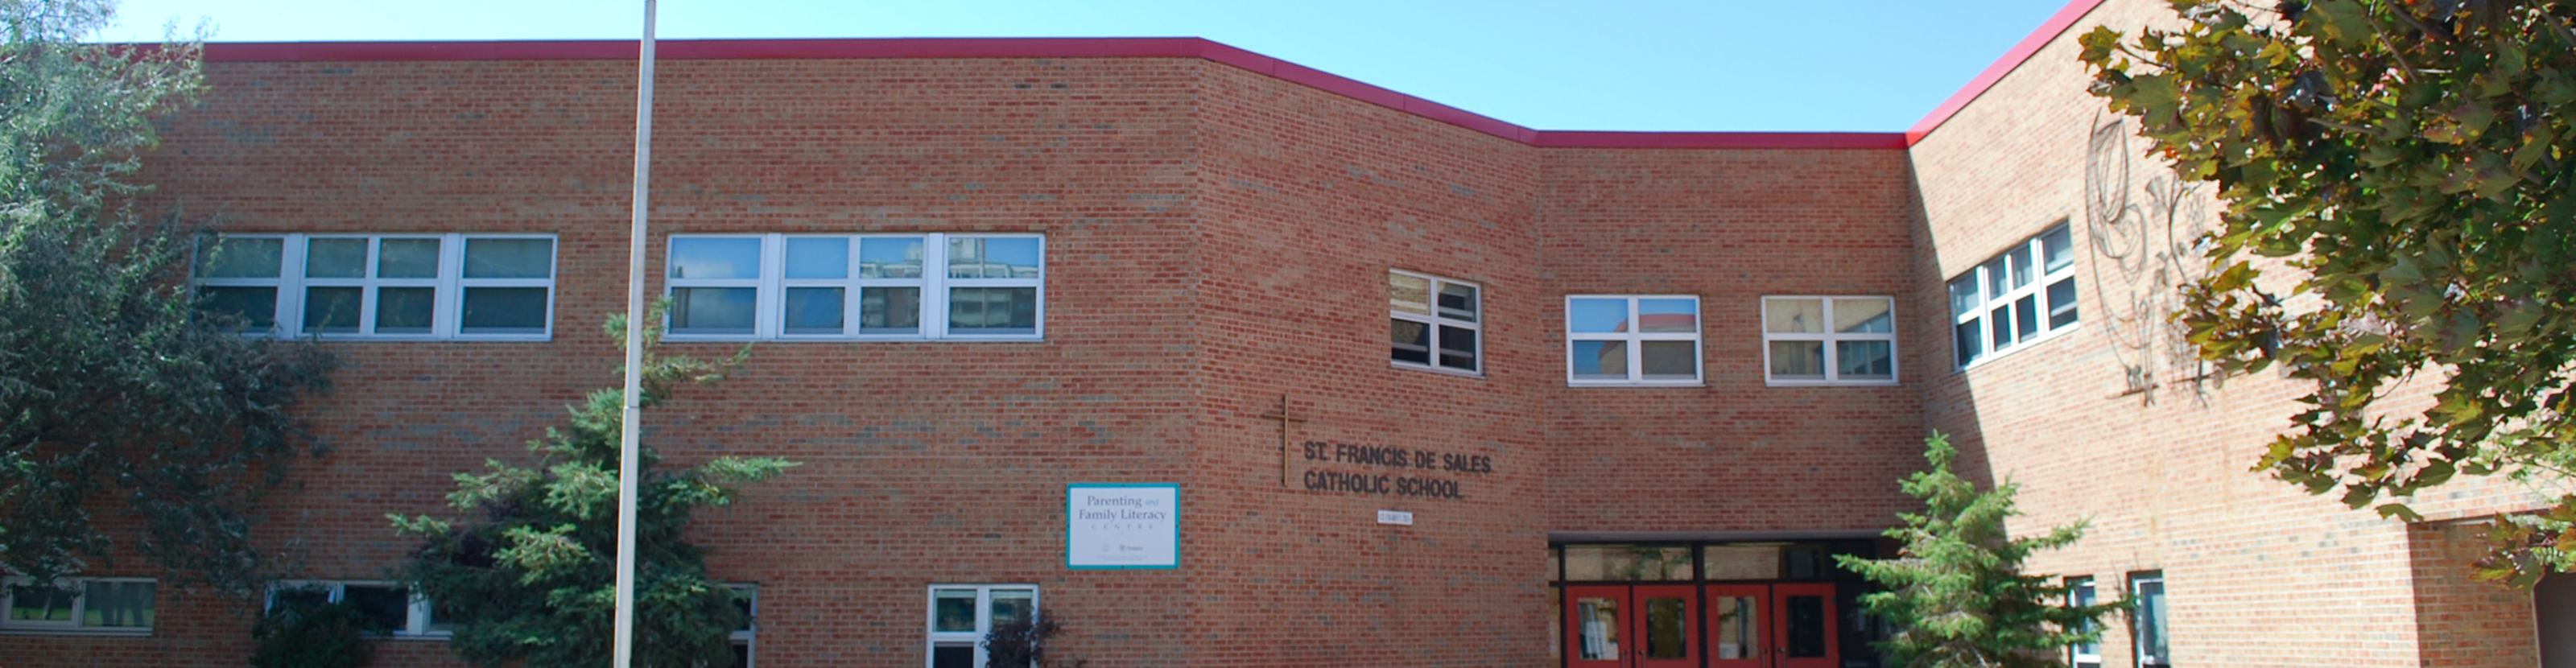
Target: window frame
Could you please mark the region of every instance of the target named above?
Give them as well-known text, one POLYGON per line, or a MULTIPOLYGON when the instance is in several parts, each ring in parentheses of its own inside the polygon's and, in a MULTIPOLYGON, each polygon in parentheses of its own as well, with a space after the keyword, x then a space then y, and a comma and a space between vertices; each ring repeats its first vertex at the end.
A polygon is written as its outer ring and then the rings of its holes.
MULTIPOLYGON (((2095 577, 2087 576, 2068 576, 2062 580, 2067 590, 2067 604, 2071 607, 2083 607, 2097 604, 2099 600, 2095 577)), ((2100 642, 2098 638, 2090 643, 2071 643, 2067 648, 2069 665, 2075 668, 2100 668, 2102 661, 2100 653, 2100 642)), ((2094 625, 2087 623, 2070 630, 2076 632, 2091 630, 2094 625)))
POLYGON ((2169 668, 2173 665, 2171 659, 2170 597, 2165 585, 2165 578, 2161 571, 2142 571, 2128 574, 2128 593, 2131 599, 2136 602, 2131 625, 2133 658, 2138 666, 2145 667, 2151 666, 2169 668), (2164 655, 2151 654, 2146 644, 2151 636, 2164 648, 2164 655), (2152 602, 2142 594, 2143 585, 2154 584, 2158 591, 2152 602), (2153 632, 2147 630, 2152 626, 2153 632))
POLYGON ((275 289, 275 310, 270 328, 243 332, 246 336, 364 341, 550 341, 560 296, 555 286, 561 276, 562 243, 557 234, 547 233, 294 232, 290 233, 223 233, 209 236, 191 252, 191 288, 262 287, 275 289), (467 332, 462 326, 465 290, 476 288, 532 288, 546 289, 545 314, 538 332, 467 332), (544 278, 464 278, 467 241, 485 239, 543 239, 549 241, 548 276, 544 278), (276 277, 207 277, 199 275, 205 250, 226 239, 280 239, 281 250, 276 277), (381 288, 428 287, 434 289, 431 326, 428 332, 375 333, 381 288), (362 291, 358 331, 306 331, 306 302, 312 288, 356 287, 362 291), (366 276, 359 278, 305 277, 311 241, 318 239, 367 239, 366 276), (435 278, 384 278, 377 275, 384 240, 437 239, 441 242, 435 278))
POLYGON ((1902 379, 1901 347, 1898 342, 1901 328, 1897 299, 1889 295, 1763 295, 1757 305, 1755 321, 1762 336, 1762 368, 1766 387, 1854 386, 1898 386, 1902 379), (1772 343, 1776 341, 1812 341, 1821 343, 1823 379, 1781 378, 1775 375, 1772 359, 1772 343), (1839 342, 1884 341, 1888 343, 1889 373, 1886 378, 1841 379, 1839 365, 1839 342), (1833 332, 1833 305, 1835 300, 1882 299, 1888 304, 1889 332, 1833 332), (1769 330, 1769 306, 1772 301, 1819 300, 1824 331, 1817 333, 1776 333, 1769 330))
POLYGON ((1430 364, 1390 359, 1390 365, 1395 368, 1428 371, 1452 375, 1481 378, 1485 376, 1483 363, 1488 356, 1487 337, 1483 335, 1482 324, 1488 316, 1486 290, 1480 283, 1419 272, 1391 268, 1387 271, 1390 277, 1398 275, 1429 280, 1428 298, 1431 314, 1413 313, 1389 308, 1390 319, 1420 323, 1426 326, 1430 364), (1441 365, 1440 327, 1456 327, 1471 332, 1475 339, 1474 368, 1466 369, 1441 365), (1460 285, 1474 290, 1475 320, 1461 320, 1441 315, 1438 301, 1444 285, 1460 285))
POLYGON ((972 666, 985 666, 989 661, 989 650, 982 643, 992 630, 992 609, 993 593, 998 590, 1024 590, 1029 592, 1030 615, 1037 615, 1042 608, 1042 588, 1036 583, 997 584, 930 584, 925 591, 928 606, 924 629, 926 636, 924 662, 926 667, 935 668, 938 648, 944 646, 972 646, 974 655, 972 666), (938 631, 938 604, 940 590, 973 589, 976 593, 975 629, 971 631, 938 631))
POLYGON ((1950 304, 1954 368, 1965 371, 2081 328, 2081 288, 2074 283, 2078 262, 2070 221, 2062 218, 2054 223, 1944 282, 1945 296, 1950 304), (2010 304, 2018 318, 2019 302, 2027 297, 2039 310, 2033 317, 2037 330, 2026 337, 2016 332, 2012 341, 1998 348, 1994 344, 1996 303, 2010 304), (1989 295, 1996 282, 1989 269, 2003 267, 2008 279, 2013 272, 2011 260, 2018 253, 2027 253, 2036 276, 2025 284, 1989 295), (2065 229, 2067 262, 2063 268, 2049 269, 2045 239, 2065 229), (1974 354, 1962 361, 1958 328, 1973 323, 1977 325, 1977 346, 1974 354), (1977 301, 1962 315, 1958 287, 1963 281, 1977 288, 1977 301), (2062 283, 2069 287, 2069 302, 2057 303, 2049 289, 2062 283), (2057 314, 2066 313, 2071 319, 2062 325, 2054 322, 2057 314))
POLYGON ((746 615, 743 628, 732 631, 728 636, 729 644, 742 647, 744 660, 737 668, 755 668, 756 664, 759 606, 759 585, 755 583, 728 583, 724 585, 743 600, 746 615))
POLYGON ((671 233, 663 239, 662 296, 669 299, 680 288, 753 288, 755 292, 754 323, 750 333, 680 331, 672 329, 668 313, 664 319, 665 341, 761 341, 1032 342, 1045 341, 1048 267, 1046 234, 1035 232, 924 232, 840 234, 788 233, 671 233), (1023 287, 1035 289, 1035 319, 1030 334, 961 333, 952 331, 948 312, 954 288, 1023 287), (954 238, 1031 239, 1038 243, 1038 276, 1031 278, 951 278, 948 242, 954 238), (689 279, 670 276, 677 242, 684 239, 715 239, 748 238, 761 240, 757 278, 689 279), (864 333, 860 326, 864 288, 919 287, 917 333, 864 333), (791 288, 842 288, 842 330, 838 333, 789 333, 785 325, 787 290, 791 288), (788 239, 840 238, 849 244, 845 274, 839 279, 786 278, 786 245, 788 239), (871 238, 920 239, 923 246, 920 278, 861 278, 860 243, 871 238))
POLYGON ((1565 297, 1566 377, 1568 386, 1589 387, 1704 387, 1706 379, 1704 300, 1698 295, 1670 294, 1570 294, 1565 297), (1688 300, 1692 302, 1693 329, 1689 333, 1632 331, 1607 333, 1574 331, 1574 303, 1580 299, 1621 299, 1627 302, 1627 323, 1639 323, 1642 300, 1688 300), (1578 378, 1575 374, 1575 345, 1584 341, 1613 341, 1627 343, 1627 379, 1619 380, 1578 378), (1693 345, 1692 379, 1646 379, 1642 363, 1642 343, 1647 341, 1689 341, 1693 345))
POLYGON ((374 637, 413 640, 446 640, 452 635, 452 630, 431 628, 433 623, 431 603, 427 598, 404 583, 378 580, 295 579, 272 582, 264 598, 262 610, 263 615, 276 608, 281 591, 327 589, 326 603, 339 603, 345 601, 347 590, 351 586, 395 589, 406 593, 407 600, 405 625, 399 629, 370 634, 374 637))
POLYGON ((145 577, 74 577, 55 580, 57 588, 70 590, 73 594, 69 620, 61 622, 47 621, 12 620, 7 617, 14 609, 16 589, 33 585, 33 580, 25 577, 12 576, 0 579, 0 635, 22 634, 148 636, 156 630, 159 608, 157 579, 145 577), (88 585, 92 583, 134 583, 153 583, 153 608, 154 625, 134 627, 101 627, 85 626, 88 598, 88 585))

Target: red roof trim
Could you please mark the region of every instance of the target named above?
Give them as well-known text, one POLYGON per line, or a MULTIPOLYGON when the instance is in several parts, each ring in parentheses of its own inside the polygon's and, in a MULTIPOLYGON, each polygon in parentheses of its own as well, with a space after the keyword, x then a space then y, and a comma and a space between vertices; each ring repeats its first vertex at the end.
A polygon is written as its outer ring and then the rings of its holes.
POLYGON ((2037 29, 1903 134, 1907 147, 1920 141, 2067 30, 2091 11, 2102 4, 2103 0, 2073 0, 2037 29))
MULTIPOLYGON (((1376 105, 1533 146, 1555 148, 1903 149, 1906 135, 1895 133, 1647 132, 1539 131, 1202 38, 904 38, 872 39, 660 40, 656 57, 667 59, 1032 58, 1190 57, 1205 59, 1376 105)), ((207 43, 204 52, 207 62, 428 61, 501 60, 623 60, 637 57, 637 42, 621 40, 580 41, 207 43)))

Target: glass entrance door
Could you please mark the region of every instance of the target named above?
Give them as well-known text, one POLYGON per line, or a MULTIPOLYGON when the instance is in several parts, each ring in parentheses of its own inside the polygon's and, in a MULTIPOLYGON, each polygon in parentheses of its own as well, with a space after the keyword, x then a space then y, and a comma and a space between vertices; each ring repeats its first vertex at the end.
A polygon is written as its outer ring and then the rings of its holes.
POLYGON ((1779 656, 1773 668, 1835 668, 1839 665, 1834 586, 1828 583, 1768 584, 1774 606, 1773 619, 1777 620, 1773 643, 1779 656))
POLYGON ((1700 664, 1698 587, 1685 585, 1601 585, 1568 587, 1567 623, 1572 640, 1567 647, 1569 668, 1697 668, 1700 664))

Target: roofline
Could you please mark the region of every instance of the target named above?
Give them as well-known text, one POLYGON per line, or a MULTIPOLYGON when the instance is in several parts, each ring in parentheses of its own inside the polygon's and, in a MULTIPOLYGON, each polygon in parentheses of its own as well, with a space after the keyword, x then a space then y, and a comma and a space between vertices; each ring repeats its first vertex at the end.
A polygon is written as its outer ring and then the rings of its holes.
POLYGON ((1918 143, 1955 115, 2101 4, 2105 0, 2073 0, 2038 28, 1904 133, 1904 143, 1909 147, 1918 143))
MULTIPOLYGON (((1906 132, 1659 132, 1537 130, 1202 38, 906 38, 658 40, 656 58, 674 60, 741 59, 983 58, 1085 58, 1172 57, 1204 59, 1368 103, 1540 148, 1722 149, 1906 149, 1921 140, 2104 1, 2074 0, 1906 132)), ((221 42, 204 44, 203 58, 210 62, 292 62, 542 60, 626 60, 636 58, 639 42, 628 40, 552 40, 542 41, 221 42)))

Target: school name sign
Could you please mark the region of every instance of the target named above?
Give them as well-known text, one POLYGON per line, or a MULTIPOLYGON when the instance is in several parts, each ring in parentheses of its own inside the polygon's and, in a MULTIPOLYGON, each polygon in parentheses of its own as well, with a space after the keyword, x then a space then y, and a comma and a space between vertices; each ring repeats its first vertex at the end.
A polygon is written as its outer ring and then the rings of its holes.
POLYGON ((1077 483, 1068 485, 1066 516, 1067 520, 1066 562, 1069 569, 1172 569, 1178 566, 1178 542, 1179 496, 1177 483, 1077 483))

